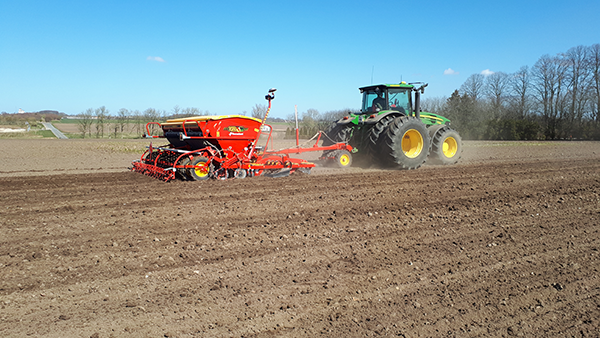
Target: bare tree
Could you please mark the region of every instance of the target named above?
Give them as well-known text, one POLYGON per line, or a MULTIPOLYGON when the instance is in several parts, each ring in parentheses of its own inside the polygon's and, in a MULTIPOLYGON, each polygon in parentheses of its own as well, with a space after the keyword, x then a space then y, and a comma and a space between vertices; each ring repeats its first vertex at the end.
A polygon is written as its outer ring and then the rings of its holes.
POLYGON ((157 126, 154 124, 147 125, 150 122, 158 122, 158 121, 160 117, 160 112, 157 110, 153 108, 147 108, 143 113, 143 118, 144 124, 148 126, 150 130, 149 131, 151 135, 155 135, 158 131, 157 126))
POLYGON ((600 124, 600 44, 595 44, 591 46, 589 56, 589 65, 591 73, 591 84, 590 89, 592 97, 591 101, 592 103, 592 119, 597 123, 595 124, 600 124))
POLYGON ((168 113, 166 110, 159 110, 157 111, 159 118, 159 120, 162 121, 166 121, 168 117, 169 114, 168 113))
POLYGON ((422 110, 428 112, 441 114, 441 113, 445 108, 445 106, 447 102, 447 98, 441 97, 427 97, 421 101, 421 104, 422 110))
POLYGON ((514 99, 512 101, 515 113, 516 116, 521 119, 525 119, 528 115, 531 108, 531 105, 529 97, 530 91, 530 72, 528 66, 522 66, 518 71, 514 73, 510 79, 510 87, 513 94, 514 99))
POLYGON ((317 121, 319 118, 319 114, 318 110, 314 109, 311 108, 301 114, 301 116, 302 120, 308 122, 317 121))
POLYGON ((492 104, 492 118, 500 118, 503 114, 503 104, 507 94, 509 85, 509 78, 507 73, 501 72, 495 72, 485 78, 485 84, 484 91, 487 96, 490 100, 492 104))
POLYGON ((581 130, 581 124, 585 109, 590 98, 588 94, 588 89, 590 85, 590 67, 588 67, 589 59, 588 55, 590 51, 589 47, 581 46, 570 48, 565 55, 565 60, 567 68, 566 75, 568 81, 569 97, 570 102, 566 117, 567 126, 566 131, 569 135, 580 134, 581 130))
POLYGON ((78 125, 78 130, 81 132, 82 138, 85 138, 86 133, 88 133, 88 136, 91 137, 91 126, 93 122, 94 111, 91 107, 84 112, 81 113, 77 115, 78 117, 77 123, 78 125))
POLYGON ((145 122, 153 122, 158 120, 159 118, 159 111, 153 108, 147 108, 143 113, 143 117, 145 122))
POLYGON ((198 108, 192 107, 189 107, 182 109, 182 114, 186 116, 187 117, 195 116, 199 116, 208 115, 208 111, 204 112, 204 113, 199 110, 198 108))
POLYGON ((551 57, 548 55, 543 55, 535 64, 532 69, 533 87, 538 96, 538 99, 542 107, 542 114, 546 127, 546 137, 553 139, 559 136, 559 129, 562 122, 562 113, 565 107, 564 95, 566 64, 562 55, 551 57))
POLYGON ((336 121, 350 114, 358 114, 360 110, 347 108, 346 109, 342 109, 338 110, 328 111, 320 114, 320 120, 321 120, 327 123, 327 127, 332 121, 336 121))
POLYGON ((124 108, 121 108, 117 113, 116 121, 117 121, 122 138, 123 136, 124 130, 128 119, 130 114, 128 110, 124 108))
POLYGON ((460 91, 465 95, 467 95, 475 100, 481 98, 484 89, 485 79, 484 75, 480 74, 471 74, 463 84, 460 91))
POLYGON ((510 75, 500 72, 494 73, 486 77, 480 74, 471 75, 463 84, 441 108, 461 130, 471 133, 472 129, 482 125, 488 125, 484 137, 503 136, 533 138, 538 137, 537 133, 542 129, 547 139, 566 138, 600 138, 600 43, 590 46, 579 46, 571 48, 566 52, 551 56, 543 54, 531 68, 523 66, 516 72, 510 75), (487 100, 481 100, 484 94, 487 100))
POLYGON ((131 118, 134 122, 135 133, 138 135, 142 135, 143 131, 144 124, 142 120, 142 114, 139 110, 135 110, 131 112, 131 118))
POLYGON ((96 122, 95 120, 96 130, 96 138, 103 138, 104 134, 105 126, 106 119, 108 116, 109 111, 104 107, 106 106, 101 106, 95 110, 96 122))
POLYGON ((174 118, 175 118, 179 117, 180 111, 181 113, 181 107, 180 109, 179 105, 175 105, 172 110, 172 115, 170 115, 174 118))
POLYGON ((254 104, 256 105, 252 108, 251 115, 252 117, 262 119, 264 116, 266 112, 267 108, 267 106, 263 104, 254 104))

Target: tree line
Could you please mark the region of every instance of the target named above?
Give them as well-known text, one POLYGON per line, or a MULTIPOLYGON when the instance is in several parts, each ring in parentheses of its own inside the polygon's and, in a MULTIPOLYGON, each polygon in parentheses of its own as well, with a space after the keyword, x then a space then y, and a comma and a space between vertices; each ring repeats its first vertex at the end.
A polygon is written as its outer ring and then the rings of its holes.
MULTIPOLYGON (((524 66, 514 73, 498 72, 489 72, 470 75, 461 86, 448 97, 434 98, 427 98, 422 101, 422 110, 437 113, 450 119, 453 127, 459 132, 464 139, 479 140, 546 140, 567 139, 600 140, 600 43, 589 46, 578 46, 553 56, 543 55, 532 67, 524 66)), ((299 115, 301 137, 311 137, 320 130, 325 130, 330 123, 348 114, 348 109, 329 112, 322 114, 312 108, 299 115)), ((291 122, 286 137, 295 138, 294 117, 292 113, 287 119, 291 122)))
POLYGON ((59 120, 67 114, 65 114, 57 111, 45 110, 44 111, 32 112, 14 113, 10 114, 5 112, 0 113, 0 124, 7 125, 16 125, 23 126, 26 122, 30 123, 34 123, 38 121, 49 122, 55 120, 59 120))
MULTIPOLYGON (((207 116, 211 114, 208 110, 204 111, 194 107, 182 108, 175 106, 170 112, 149 108, 143 111, 135 110, 130 110, 123 108, 116 112, 116 114, 111 114, 105 106, 97 108, 89 108, 83 112, 76 115, 78 130, 82 138, 129 137, 133 134, 139 136, 147 132, 146 127, 147 123, 152 122, 163 122, 169 119, 181 118, 195 116, 207 116)), ((256 118, 262 119, 267 109, 267 105, 257 104, 250 110, 250 116, 256 118)), ((157 125, 150 125, 149 130, 151 134, 155 135, 159 133, 159 129, 157 125)), ((271 117, 269 121, 281 122, 285 119, 271 117)), ((249 112, 243 111, 240 115, 247 116, 249 112)))
MULTIPOLYGON (((149 108, 143 111, 121 108, 115 115, 111 115, 109 111, 104 105, 98 108, 89 108, 85 111, 77 115, 77 124, 80 135, 84 138, 124 137, 132 134, 140 136, 146 132, 146 124, 150 122, 163 122, 170 119, 193 116, 209 115, 209 111, 201 111, 200 109, 192 107, 188 108, 182 108, 175 106, 171 112, 149 108)), ((157 133, 157 128, 151 128, 150 133, 157 133)))
POLYGON ((556 139, 600 139, 600 43, 589 46, 578 46, 553 56, 543 54, 532 67, 524 66, 514 73, 497 72, 486 74, 474 74, 469 76, 459 89, 454 91, 449 98, 424 99, 423 104, 424 109, 450 118, 453 125, 465 139, 503 139, 507 140, 556 139))
MULTIPOLYGON (((524 66, 514 73, 490 72, 470 75, 461 86, 448 97, 426 98, 421 102, 423 110, 443 115, 452 121, 452 125, 464 139, 478 140, 489 139, 515 140, 568 139, 600 140, 600 43, 589 46, 578 46, 553 56, 543 54, 533 66, 524 66)), ((202 111, 196 108, 181 109, 176 105, 170 113, 150 108, 142 112, 122 109, 113 116, 103 107, 88 110, 78 115, 78 126, 82 137, 101 137, 124 135, 128 126, 137 135, 144 133, 146 122, 161 122, 167 119, 199 115, 209 115, 208 111, 202 111)), ((344 109, 319 113, 315 108, 299 113, 300 136, 308 139, 321 130, 325 130, 330 123, 356 110, 344 109)), ((262 119, 267 109, 266 105, 256 104, 250 111, 250 116, 262 119)), ((295 137, 295 114, 288 114, 286 121, 290 124, 285 137, 295 137)), ((241 115, 248 115, 245 110, 241 115)))

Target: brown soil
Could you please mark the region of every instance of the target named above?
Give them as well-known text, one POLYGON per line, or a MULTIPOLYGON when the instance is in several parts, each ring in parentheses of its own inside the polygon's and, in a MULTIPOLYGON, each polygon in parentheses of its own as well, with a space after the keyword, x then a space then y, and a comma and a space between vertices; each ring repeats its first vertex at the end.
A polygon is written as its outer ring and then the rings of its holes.
POLYGON ((591 142, 512 143, 508 142, 466 142, 462 160, 457 166, 426 166, 414 171, 315 168, 312 175, 295 174, 286 178, 249 178, 242 180, 164 183, 126 170, 147 141, 29 140, 0 140, 4 150, 0 173, 0 336, 97 337, 311 337, 315 336, 486 337, 600 337, 600 144, 591 142))

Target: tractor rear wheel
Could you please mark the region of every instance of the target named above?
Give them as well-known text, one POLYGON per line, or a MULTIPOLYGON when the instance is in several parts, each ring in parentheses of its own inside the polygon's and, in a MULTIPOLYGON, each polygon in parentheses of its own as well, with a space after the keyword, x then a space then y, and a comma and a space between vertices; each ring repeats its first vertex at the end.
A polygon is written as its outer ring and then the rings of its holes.
POLYGON ((432 137, 432 151, 431 156, 434 163, 449 165, 457 163, 461 156, 462 150, 462 141, 458 133, 454 130, 447 126, 444 126, 437 131, 432 137))
POLYGON ((352 128, 351 124, 341 124, 333 123, 323 132, 324 134, 322 146, 327 146, 342 142, 347 143, 349 142, 351 135, 352 128))
POLYGON ((212 166, 207 158, 203 157, 197 157, 192 160, 191 165, 195 166, 189 170, 191 176, 195 180, 199 181, 203 180, 207 180, 210 176, 212 174, 213 170, 212 166))
POLYGON ((379 159, 382 165, 402 169, 415 169, 420 167, 426 160, 429 154, 431 142, 426 126, 416 117, 402 116, 396 118, 390 122, 386 131, 380 136, 381 140, 380 146, 379 159))
POLYGON ((382 147, 382 135, 386 132, 389 125, 399 115, 388 115, 381 118, 378 122, 368 129, 368 133, 366 141, 368 142, 366 147, 364 147, 367 157, 369 164, 376 163, 381 155, 380 154, 382 147))
POLYGON ((386 115, 388 116, 385 116, 369 129, 369 134, 368 139, 371 152, 374 155, 378 153, 380 148, 380 136, 386 131, 389 123, 399 116, 386 115))

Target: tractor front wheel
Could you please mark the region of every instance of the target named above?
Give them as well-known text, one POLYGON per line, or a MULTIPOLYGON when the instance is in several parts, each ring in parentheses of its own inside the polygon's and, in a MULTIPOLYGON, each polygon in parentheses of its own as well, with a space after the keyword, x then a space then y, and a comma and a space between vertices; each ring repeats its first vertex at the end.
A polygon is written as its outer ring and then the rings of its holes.
POLYGON ((432 154, 431 154, 433 162, 438 164, 449 165, 457 163, 461 156, 462 150, 462 142, 459 133, 447 126, 440 128, 433 136, 432 143, 432 154))

